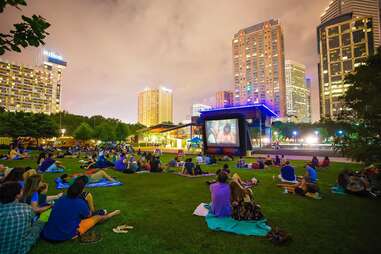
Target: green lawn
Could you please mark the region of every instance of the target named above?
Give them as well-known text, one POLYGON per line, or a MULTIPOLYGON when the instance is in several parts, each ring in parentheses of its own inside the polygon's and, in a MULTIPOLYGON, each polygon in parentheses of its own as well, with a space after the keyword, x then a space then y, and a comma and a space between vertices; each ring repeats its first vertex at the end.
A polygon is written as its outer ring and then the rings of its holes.
MULTIPOLYGON (((274 246, 264 238, 240 236, 221 232, 209 231, 203 218, 192 216, 193 209, 201 202, 208 202, 210 198, 208 187, 205 182, 208 178, 191 179, 165 173, 161 174, 141 174, 125 175, 108 169, 109 173, 122 181, 124 185, 120 187, 91 189, 97 208, 104 208, 109 210, 120 209, 122 214, 99 226, 94 229, 102 233, 103 241, 92 245, 81 245, 75 240, 58 244, 52 244, 41 241, 33 248, 32 253, 241 253, 345 253, 381 253, 380 233, 381 225, 381 201, 347 195, 343 196, 331 194, 328 189, 333 184, 339 171, 344 168, 359 168, 359 165, 334 163, 331 167, 319 172, 320 185, 323 200, 315 200, 289 194, 283 194, 281 189, 277 188, 273 179, 279 169, 271 168, 261 171, 242 169, 232 169, 246 179, 256 176, 260 182, 254 190, 255 200, 261 204, 263 212, 272 225, 276 225, 290 233, 293 239, 289 245, 280 247, 274 246), (134 225, 135 229, 126 234, 114 234, 111 228, 124 223, 134 225)), ((64 164, 73 172, 80 171, 77 159, 63 159, 64 164)), ((34 166, 36 161, 26 160, 24 161, 0 162, 10 166, 34 166)), ((49 193, 53 194, 57 193, 52 180, 60 174, 45 174, 44 179, 50 184, 49 193)), ((293 162, 299 175, 303 173, 303 162, 293 162)), ((203 167, 207 171, 216 171, 219 166, 203 167)), ((163 161, 168 161, 170 156, 162 156, 163 161)))

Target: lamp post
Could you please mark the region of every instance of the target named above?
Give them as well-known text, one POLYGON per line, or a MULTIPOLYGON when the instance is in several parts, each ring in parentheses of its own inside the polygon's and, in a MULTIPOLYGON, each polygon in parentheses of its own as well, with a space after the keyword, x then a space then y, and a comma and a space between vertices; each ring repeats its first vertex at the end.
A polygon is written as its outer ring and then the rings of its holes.
POLYGON ((62 128, 61 130, 60 128, 61 134, 61 135, 63 138, 66 131, 66 129, 62 128))
POLYGON ((298 133, 295 129, 292 133, 292 134, 294 138, 294 143, 296 143, 296 140, 298 133))

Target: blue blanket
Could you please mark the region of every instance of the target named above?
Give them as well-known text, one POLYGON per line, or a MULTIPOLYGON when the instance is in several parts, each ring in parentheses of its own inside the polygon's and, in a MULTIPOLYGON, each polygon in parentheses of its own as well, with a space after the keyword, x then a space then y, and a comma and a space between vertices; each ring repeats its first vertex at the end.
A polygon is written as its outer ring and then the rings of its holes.
POLYGON ((252 236, 265 236, 271 231, 271 227, 267 225, 265 219, 257 221, 253 220, 249 220, 241 221, 236 220, 231 217, 217 217, 210 213, 205 217, 205 219, 209 229, 216 231, 222 231, 241 235, 252 236))
MULTIPOLYGON (((102 179, 99 181, 86 184, 86 188, 106 187, 110 187, 123 185, 123 183, 118 181, 117 182, 113 182, 109 181, 106 179, 102 179)), ((62 179, 58 177, 58 178, 55 179, 56 185, 56 189, 67 189, 71 186, 67 183, 62 182, 62 179)))
POLYGON ((60 173, 64 172, 64 169, 60 168, 59 169, 49 170, 47 170, 41 173, 60 173))

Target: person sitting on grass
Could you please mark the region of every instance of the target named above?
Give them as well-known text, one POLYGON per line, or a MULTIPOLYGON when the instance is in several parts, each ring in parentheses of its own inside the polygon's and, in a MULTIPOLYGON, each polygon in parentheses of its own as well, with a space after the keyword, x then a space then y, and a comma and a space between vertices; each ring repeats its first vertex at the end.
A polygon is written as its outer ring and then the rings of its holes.
POLYGON ((279 156, 280 155, 276 155, 274 161, 274 165, 277 166, 281 166, 281 160, 279 156))
POLYGON ((104 150, 101 149, 99 152, 98 157, 96 163, 91 166, 94 168, 104 168, 113 167, 114 165, 113 163, 108 160, 105 156, 105 154, 104 150))
POLYGON ((163 171, 161 164, 160 158, 158 156, 154 156, 153 158, 152 156, 152 159, 150 163, 150 172, 153 172, 158 173, 163 171))
POLYGON ((184 174, 193 175, 194 173, 195 164, 192 162, 192 158, 188 158, 188 160, 187 158, 183 167, 183 172, 184 174))
POLYGON ((318 179, 317 171, 316 170, 311 163, 307 163, 306 168, 305 176, 308 177, 310 182, 316 184, 318 179))
POLYGON ((281 181, 287 183, 297 183, 297 179, 295 174, 295 170, 293 166, 291 166, 289 161, 286 161, 284 166, 281 169, 280 175, 278 176, 281 181))
POLYGON ((50 172, 57 171, 65 168, 63 166, 59 161, 55 161, 52 157, 53 157, 53 154, 51 153, 49 153, 46 159, 43 161, 38 169, 39 172, 50 172))
MULTIPOLYGON (((232 199, 231 197, 232 211, 232 217, 237 220, 259 220, 264 218, 260 210, 260 207, 254 203, 252 192, 251 188, 247 188, 242 184, 245 182, 241 180, 239 176, 233 176, 232 180, 230 184, 231 193, 232 199)), ((253 183, 256 182, 256 178, 253 183)))
POLYGON ((86 201, 81 196, 86 184, 83 180, 77 180, 69 188, 66 195, 57 200, 53 208, 49 218, 41 234, 43 238, 49 241, 59 242, 73 239, 85 233, 97 224, 106 220, 120 213, 119 209, 103 215, 96 215, 92 216, 92 213, 86 201))
POLYGON ((219 217, 229 217, 232 215, 231 198, 231 192, 229 184, 227 183, 228 177, 228 176, 225 172, 221 171, 218 175, 217 178, 217 182, 210 185, 211 199, 211 208, 210 212, 216 216, 219 217))
POLYGON ((46 154, 43 152, 39 154, 37 161, 37 168, 39 168, 44 160, 46 159, 46 154))
POLYGON ((237 168, 247 168, 248 166, 245 160, 244 160, 242 156, 240 156, 240 158, 238 162, 237 163, 237 168))
POLYGON ((7 174, 6 174, 4 178, 3 178, 1 183, 10 182, 18 182, 21 188, 23 189, 24 187, 24 182, 23 175, 25 171, 25 168, 17 167, 15 168, 14 168, 7 174))
POLYGON ((198 164, 197 164, 194 169, 194 175, 202 175, 207 174, 209 173, 202 170, 200 165, 198 164))
POLYGON ((176 155, 176 157, 169 161, 167 165, 169 168, 173 168, 177 167, 177 162, 178 164, 177 159, 178 158, 176 155))
POLYGON ((267 155, 267 156, 264 163, 265 165, 269 166, 273 165, 273 161, 270 155, 267 155))
POLYGON ((199 164, 203 164, 204 163, 204 159, 201 153, 199 153, 196 158, 196 163, 199 164))
POLYGON ((330 163, 330 160, 328 156, 325 156, 324 161, 323 159, 322 163, 320 163, 319 167, 320 167, 324 168, 329 167, 330 163))
POLYGON ((40 221, 32 222, 34 215, 31 207, 27 204, 18 202, 22 197, 22 188, 18 182, 8 182, 0 184, 0 212, 1 216, 0 221, 0 253, 4 254, 23 253, 28 253, 39 237, 41 230, 43 229, 44 223, 40 221))
POLYGON ((25 188, 24 186, 22 201, 32 206, 33 211, 37 214, 40 214, 47 210, 52 207, 47 202, 55 200, 62 196, 62 193, 52 196, 47 196, 48 186, 47 184, 42 182, 42 176, 38 174, 30 176, 26 178, 25 183, 25 188))
POLYGON ((125 171, 127 168, 127 164, 126 157, 125 153, 121 153, 121 154, 118 160, 116 160, 115 165, 114 169, 115 168, 118 171, 125 171))
POLYGON ((319 166, 319 159, 315 156, 314 155, 311 161, 310 166, 314 168, 315 169, 317 169, 319 166))

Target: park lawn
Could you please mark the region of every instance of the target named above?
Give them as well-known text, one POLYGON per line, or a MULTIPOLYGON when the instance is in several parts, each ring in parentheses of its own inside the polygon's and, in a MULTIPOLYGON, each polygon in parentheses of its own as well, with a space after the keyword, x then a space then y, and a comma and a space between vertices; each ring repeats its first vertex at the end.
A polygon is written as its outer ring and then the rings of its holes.
MULTIPOLYGON (((338 172, 345 168, 359 169, 360 165, 335 163, 329 168, 319 171, 319 181, 323 200, 318 200, 282 193, 282 189, 277 188, 273 179, 280 169, 273 167, 260 171, 244 169, 236 169, 232 161, 229 165, 245 179, 255 176, 259 181, 259 185, 253 189, 255 199, 261 206, 264 214, 271 224, 287 231, 292 237, 292 242, 284 247, 273 246, 266 238, 242 236, 212 231, 207 228, 204 218, 191 215, 193 211, 200 202, 209 202, 210 194, 205 181, 213 178, 186 178, 166 173, 156 174, 135 174, 127 175, 108 169, 109 173, 123 182, 123 186, 118 187, 90 189, 93 194, 97 208, 104 208, 108 210, 120 209, 122 214, 101 225, 96 226, 95 230, 102 233, 103 240, 93 245, 81 245, 75 240, 63 243, 53 244, 40 240, 30 253, 241 253, 339 253, 381 253, 380 230, 381 201, 347 195, 343 196, 330 193, 329 189, 335 182, 338 172), (136 227, 127 234, 114 234, 112 228, 125 222, 136 227)), ((81 172, 77 159, 62 159, 70 173, 81 172)), ((49 194, 56 194, 54 180, 59 174, 46 173, 43 178, 49 183, 49 194)), ((35 166, 35 159, 22 161, 0 162, 10 166, 35 166)), ((210 172, 217 170, 222 165, 221 161, 217 166, 204 166, 203 169, 210 172)), ((294 161, 298 173, 304 173, 302 161, 294 161)), ((163 155, 162 160, 168 162, 172 155, 163 155)))

